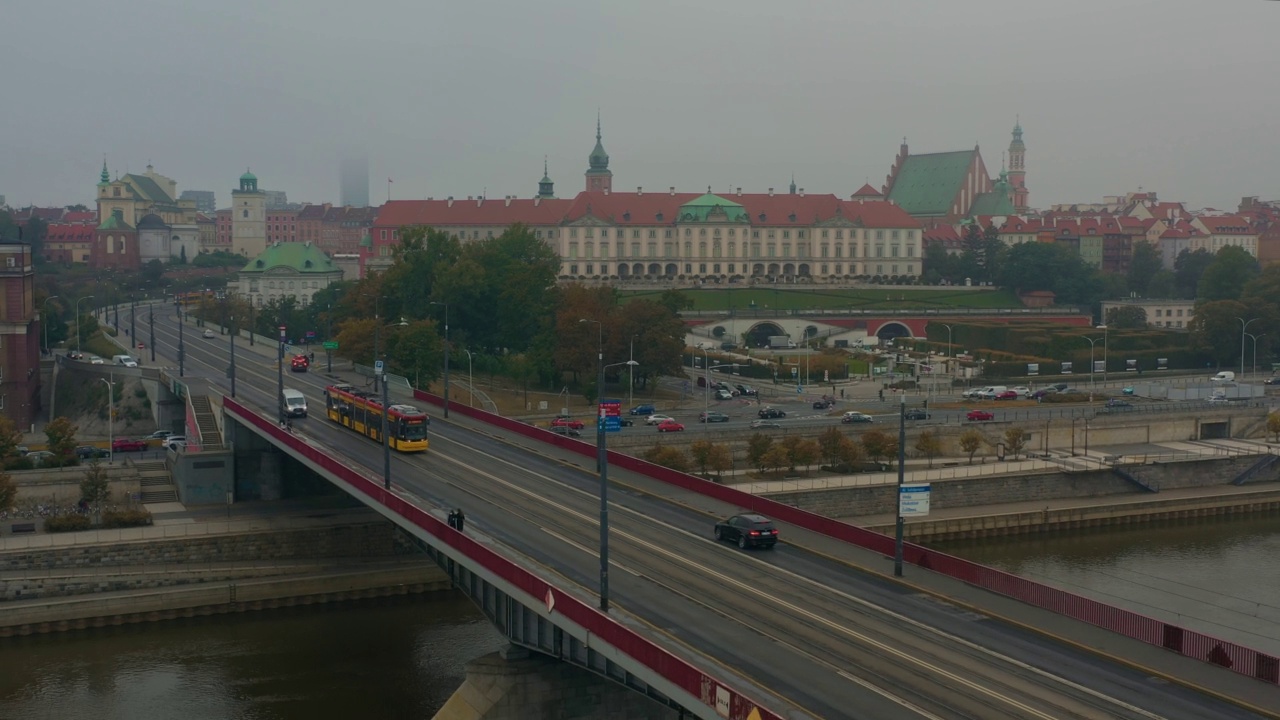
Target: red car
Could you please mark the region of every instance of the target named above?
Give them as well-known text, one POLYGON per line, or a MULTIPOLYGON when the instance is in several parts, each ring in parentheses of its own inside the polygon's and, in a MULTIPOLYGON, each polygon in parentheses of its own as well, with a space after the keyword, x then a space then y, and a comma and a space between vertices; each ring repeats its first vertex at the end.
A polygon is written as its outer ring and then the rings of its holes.
POLYGON ((581 430, 585 427, 582 421, 570 418, 558 417, 551 421, 551 427, 566 427, 575 430, 581 430))
POLYGON ((672 420, 667 420, 662 422, 657 426, 658 432, 675 432, 682 431, 685 429, 684 425, 672 420))
POLYGON ((1014 400, 1019 399, 1019 395, 1016 391, 1010 390, 1005 390, 995 395, 995 400, 1014 400))
POLYGON ((145 451, 148 447, 147 441, 142 439, 117 438, 112 441, 112 452, 145 451))
POLYGON ((299 354, 293 357, 291 363, 291 370, 294 372, 306 372, 309 367, 309 360, 307 356, 299 354))
POLYGON ((966 418, 969 421, 989 421, 993 420, 994 416, 992 412, 981 410, 972 410, 967 413, 966 418))

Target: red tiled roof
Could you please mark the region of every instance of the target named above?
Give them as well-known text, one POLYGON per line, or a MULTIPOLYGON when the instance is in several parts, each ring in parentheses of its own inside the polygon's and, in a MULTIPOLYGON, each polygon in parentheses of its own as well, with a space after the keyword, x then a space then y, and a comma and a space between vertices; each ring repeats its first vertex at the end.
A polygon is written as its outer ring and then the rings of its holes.
POLYGON ((317 205, 307 204, 298 212, 298 219, 303 220, 322 219, 330 206, 327 204, 317 205))
POLYGON ((1186 238, 1191 236, 1191 233, 1187 229, 1175 226, 1169 226, 1160 236, 1161 239, 1165 239, 1186 238))
POLYGON ((1202 216, 1198 219, 1212 234, 1223 233, 1231 233, 1248 232, 1249 228, 1249 224, 1246 219, 1238 215, 1225 215, 1223 216, 1202 216))
POLYGON ((1042 229, 1043 224, 1040 220, 1023 218, 1014 216, 1009 218, 999 230, 1003 233, 1034 233, 1038 232, 1042 229))
POLYGON ((883 194, 868 183, 857 190, 851 197, 855 199, 860 198, 868 198, 873 197, 882 198, 883 194))
POLYGON ((97 224, 97 211, 68 211, 62 216, 62 221, 66 223, 81 224, 90 223, 97 224))
POLYGON ((95 237, 96 225, 75 223, 73 224, 52 224, 48 226, 45 242, 92 242, 95 237))
POLYGON ((562 220, 573 201, 569 200, 544 200, 514 199, 508 204, 504 199, 465 200, 412 200, 390 201, 381 206, 374 222, 375 226, 396 227, 414 225, 447 226, 470 225, 490 225, 505 226, 519 222, 531 225, 557 225, 562 220))

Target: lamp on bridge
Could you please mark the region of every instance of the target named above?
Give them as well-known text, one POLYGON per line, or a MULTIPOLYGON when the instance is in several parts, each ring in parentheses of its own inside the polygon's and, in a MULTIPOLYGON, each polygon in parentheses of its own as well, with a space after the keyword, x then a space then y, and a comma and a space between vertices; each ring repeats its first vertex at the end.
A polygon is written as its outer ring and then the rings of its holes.
POLYGON ((432 301, 428 304, 443 306, 444 310, 444 383, 443 406, 443 417, 447 419, 449 415, 449 375, 450 361, 448 310, 449 306, 447 302, 432 301))
MULTIPOLYGON (((381 432, 383 448, 383 469, 384 489, 391 490, 391 480, 388 426, 388 393, 385 362, 380 359, 375 359, 375 380, 381 375, 381 432)), ((400 322, 390 324, 385 327, 403 327, 410 324, 402 317, 400 322)))

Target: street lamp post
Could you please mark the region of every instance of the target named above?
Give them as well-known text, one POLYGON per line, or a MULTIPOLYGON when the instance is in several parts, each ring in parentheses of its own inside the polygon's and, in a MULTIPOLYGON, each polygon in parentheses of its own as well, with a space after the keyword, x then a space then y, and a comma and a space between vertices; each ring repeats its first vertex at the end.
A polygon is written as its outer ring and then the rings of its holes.
POLYGON ((630 339, 629 364, 628 367, 628 407, 634 407, 633 391, 634 389, 634 368, 636 364, 634 361, 634 341, 638 335, 632 335, 630 339))
POLYGON ((279 421, 283 426, 286 422, 285 408, 283 394, 283 365, 285 354, 286 326, 279 326, 278 362, 278 385, 277 402, 279 421))
POLYGON ((47 303, 51 300, 58 299, 58 296, 51 296, 43 300, 41 314, 41 323, 43 328, 44 340, 44 351, 47 356, 49 354, 48 331, 47 303))
POLYGON ((1241 347, 1241 376, 1244 376, 1245 360, 1245 337, 1248 325, 1260 318, 1252 318, 1247 321, 1242 318, 1234 318, 1242 324, 1241 347))
MULTIPOLYGON (((711 380, 710 377, 710 368, 709 355, 705 347, 699 346, 697 349, 701 350, 704 354, 704 412, 703 419, 705 420, 709 411, 709 401, 711 380)), ((705 423, 707 431, 711 423, 705 423)))
POLYGON ((131 292, 130 297, 130 336, 131 342, 135 348, 137 344, 136 335, 136 301, 134 296, 131 292))
POLYGON ((897 484, 898 492, 895 531, 894 575, 899 577, 903 576, 903 554, 904 520, 901 507, 901 499, 905 476, 905 406, 906 396, 904 392, 900 397, 900 422, 898 444, 898 461, 897 484))
POLYGON ((148 319, 149 325, 149 340, 151 359, 151 361, 154 365, 155 359, 155 351, 154 316, 154 306, 149 307, 149 315, 148 319))
POLYGON ((474 395, 473 372, 473 358, 472 354, 469 350, 464 348, 464 352, 467 354, 468 360, 468 380, 469 402, 469 407, 474 407, 474 395))
POLYGON ((75 304, 76 320, 76 350, 78 355, 81 350, 80 332, 79 313, 79 304, 84 300, 93 298, 93 295, 78 298, 75 304))
MULTIPOLYGON (((601 320, 579 319, 579 323, 593 323, 597 325, 598 333, 598 373, 596 393, 597 404, 602 399, 604 390, 603 338, 603 324, 601 320)), ((603 422, 597 422, 597 441, 598 447, 597 470, 601 472, 605 461, 604 448, 604 426, 603 422)))
MULTIPOLYGON (((385 299, 385 296, 364 294, 365 297, 372 297, 375 301, 375 341, 372 360, 375 367, 379 358, 381 322, 378 308, 380 299, 385 299)), ((377 391, 380 380, 379 374, 374 372, 374 390, 377 391)))
POLYGON ((1081 339, 1083 339, 1089 342, 1091 347, 1090 356, 1090 401, 1092 401, 1092 397, 1094 390, 1094 374, 1095 370, 1094 349, 1097 341, 1104 340, 1101 338, 1090 338, 1086 337, 1081 339))
POLYGON ((1104 329, 1104 335, 1103 340, 1104 344, 1104 385, 1108 380, 1108 355, 1109 351, 1108 332, 1108 327, 1105 323, 1097 326, 1096 329, 1104 329))
MULTIPOLYGON (((236 368, 235 339, 237 332, 230 326, 228 326, 230 363, 229 369, 230 389, 232 399, 236 397, 236 368)), ((235 319, 234 314, 226 320, 232 325, 234 325, 235 319)))
POLYGON ((448 302, 443 302, 433 301, 429 304, 443 306, 444 310, 444 383, 443 406, 443 414, 444 418, 449 418, 449 384, 450 356, 449 337, 448 302))
POLYGON ((182 309, 182 305, 176 305, 179 330, 178 361, 179 361, 179 373, 180 377, 184 376, 185 364, 184 324, 182 309))
POLYGON ((108 409, 109 431, 109 446, 110 454, 108 455, 109 465, 113 464, 114 456, 113 404, 114 386, 114 378, 113 373, 109 375, 110 380, 98 378, 105 383, 108 389, 108 409))
MULTIPOLYGON (((389 428, 388 411, 389 404, 388 393, 388 384, 386 378, 386 364, 384 360, 382 367, 381 394, 381 436, 383 448, 383 469, 384 489, 391 490, 390 452, 388 426, 389 428)), ((391 323, 388 327, 409 325, 403 318, 397 323, 391 323)), ((377 370, 377 360, 375 360, 375 378, 379 374, 377 370)))
MULTIPOLYGON (((607 612, 609 608, 608 569, 609 565, 608 554, 608 470, 606 420, 605 408, 599 402, 597 416, 600 489, 600 530, 599 547, 600 567, 599 574, 600 610, 607 612)), ((634 359, 606 366, 601 361, 600 380, 602 384, 606 368, 627 365, 629 370, 635 366, 634 359)))
POLYGON ((1254 334, 1245 333, 1252 339, 1252 354, 1251 375, 1256 377, 1257 367, 1256 359, 1257 343, 1258 339, 1265 336, 1266 333, 1254 334))

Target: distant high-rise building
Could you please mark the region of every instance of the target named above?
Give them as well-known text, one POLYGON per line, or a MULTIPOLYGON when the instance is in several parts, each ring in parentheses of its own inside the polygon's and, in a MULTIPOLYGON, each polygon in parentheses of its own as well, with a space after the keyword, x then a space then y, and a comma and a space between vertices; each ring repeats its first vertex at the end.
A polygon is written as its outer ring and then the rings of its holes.
POLYGON ((192 190, 183 190, 180 196, 179 200, 195 200, 197 211, 203 213, 211 215, 216 212, 216 199, 214 191, 192 190))
POLYGON ((369 175, 367 158, 349 158, 342 161, 340 167, 340 205, 354 207, 369 207, 369 175))

